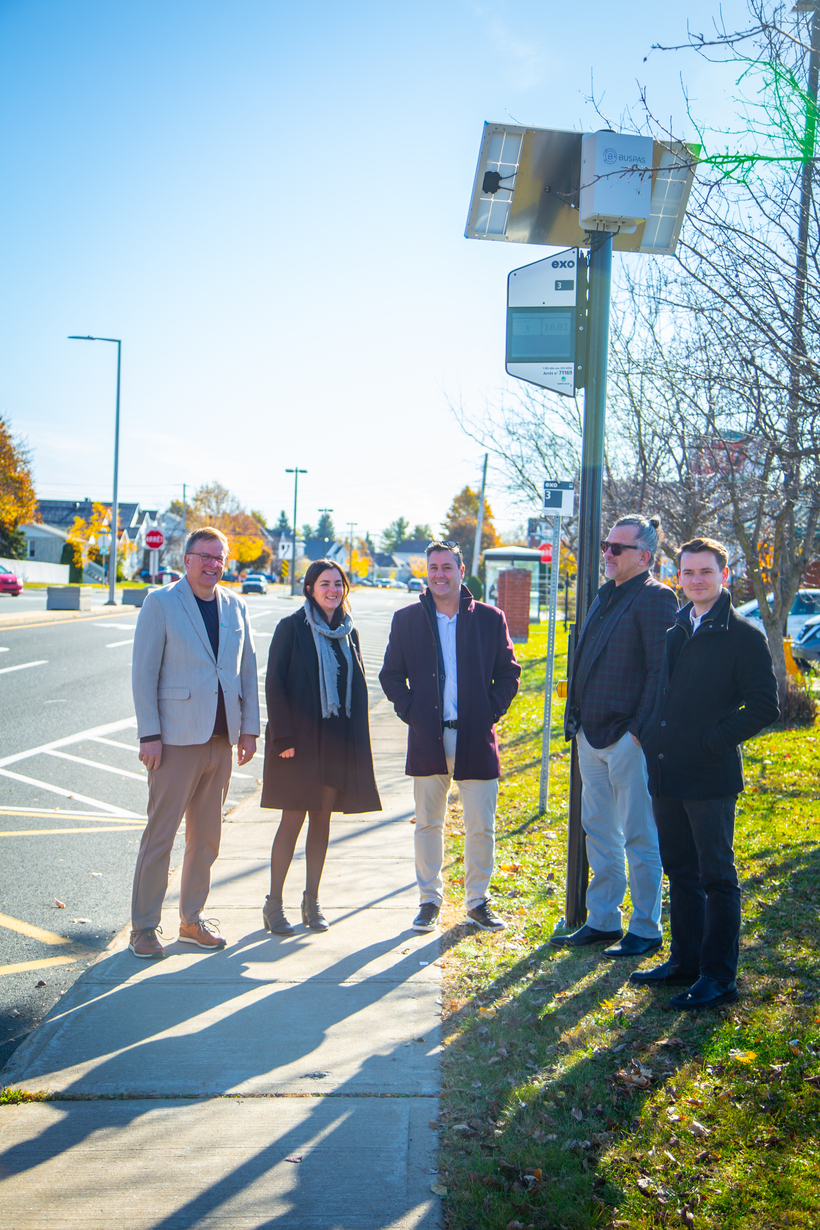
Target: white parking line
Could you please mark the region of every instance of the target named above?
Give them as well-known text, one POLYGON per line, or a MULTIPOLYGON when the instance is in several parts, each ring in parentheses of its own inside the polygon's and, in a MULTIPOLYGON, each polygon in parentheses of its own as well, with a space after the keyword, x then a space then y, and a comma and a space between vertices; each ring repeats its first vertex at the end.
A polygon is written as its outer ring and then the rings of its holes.
POLYGON ((99 736, 90 736, 87 741, 91 741, 126 750, 133 753, 138 750, 138 744, 127 744, 99 736))
POLYGON ((100 735, 105 735, 131 728, 136 727, 136 717, 126 719, 93 727, 30 749, 7 756, 0 759, 0 768, 54 749, 70 745, 100 735))
POLYGON ((105 648, 111 648, 118 647, 126 645, 130 645, 134 643, 134 637, 128 639, 116 642, 110 643, 105 648))
POLYGON ((0 652, 8 652, 10 651, 8 647, 0 647, 0 652))
POLYGON ((135 813, 72 791, 2 768, 0 768, 0 775, 25 784, 92 806, 116 816, 133 819, 143 819, 135 813))
POLYGON ((108 629, 125 630, 133 632, 136 629, 134 624, 115 623, 105 619, 106 620, 88 621, 88 626, 108 629))
POLYGON ((80 757, 59 750, 49 749, 45 754, 118 775, 146 783, 147 779, 145 775, 125 770, 99 762, 80 757))
POLYGON ((8 673, 41 665, 47 664, 47 660, 38 660, 0 669, 0 674, 8 673))

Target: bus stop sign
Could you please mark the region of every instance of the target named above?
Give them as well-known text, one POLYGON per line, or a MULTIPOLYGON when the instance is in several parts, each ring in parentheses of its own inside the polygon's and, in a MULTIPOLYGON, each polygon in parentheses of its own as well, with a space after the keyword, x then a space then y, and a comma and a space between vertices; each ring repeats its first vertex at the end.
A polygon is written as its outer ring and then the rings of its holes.
POLYGON ((506 371, 512 376, 568 396, 573 396, 578 388, 584 387, 586 304, 586 256, 577 249, 570 249, 512 271, 508 277, 507 304, 506 371))

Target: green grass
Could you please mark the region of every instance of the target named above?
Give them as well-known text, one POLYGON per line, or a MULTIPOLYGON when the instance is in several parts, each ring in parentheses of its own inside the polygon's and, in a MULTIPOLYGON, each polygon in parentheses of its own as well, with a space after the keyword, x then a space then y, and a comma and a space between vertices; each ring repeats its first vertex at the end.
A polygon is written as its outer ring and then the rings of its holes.
MULTIPOLYGON (((739 802, 735 849, 744 892, 738 1002, 721 1011, 692 1016, 668 1009, 669 995, 629 985, 628 975, 639 962, 606 961, 598 950, 562 951, 546 945, 564 909, 568 752, 562 736, 552 740, 549 810, 537 815, 546 636, 537 628, 519 655, 524 668, 521 693, 499 729, 503 772, 498 817, 494 902, 509 924, 503 935, 474 934, 455 922, 463 878, 463 829, 459 805, 450 805, 447 926, 442 943, 445 985, 443 1080, 439 1173, 449 1230, 496 1230, 510 1226, 549 1228, 695 1226, 702 1230, 758 1230, 778 1226, 820 1227, 820 966, 816 946, 820 853, 817 729, 770 732, 745 746, 747 789, 739 802)), ((564 677, 566 641, 559 637, 556 679, 564 677)), ((555 701, 553 723, 559 725, 564 703, 555 701)))

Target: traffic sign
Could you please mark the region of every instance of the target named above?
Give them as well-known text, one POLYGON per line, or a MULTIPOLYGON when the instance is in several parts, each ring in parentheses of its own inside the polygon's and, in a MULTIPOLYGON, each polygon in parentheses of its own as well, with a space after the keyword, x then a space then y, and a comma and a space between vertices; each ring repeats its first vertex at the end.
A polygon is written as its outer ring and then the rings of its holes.
POLYGON ((544 484, 544 513, 553 516, 572 517, 574 513, 574 482, 568 478, 561 480, 546 480, 544 484))
POLYGON ((151 529, 146 534, 146 546, 151 550, 158 550, 164 546, 165 539, 163 533, 158 529, 151 529))
POLYGON ((544 564, 552 564, 553 560, 553 550, 551 542, 542 542, 539 546, 541 562, 544 564))

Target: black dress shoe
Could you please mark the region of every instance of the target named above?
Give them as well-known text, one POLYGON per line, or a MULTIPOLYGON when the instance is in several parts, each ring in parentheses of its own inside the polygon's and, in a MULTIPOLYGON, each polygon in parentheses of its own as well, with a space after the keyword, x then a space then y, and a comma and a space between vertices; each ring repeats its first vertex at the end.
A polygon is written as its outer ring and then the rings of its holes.
POLYGON ((700 974, 696 971, 689 973, 668 961, 659 966, 648 970, 637 970, 630 973, 629 981, 635 984, 652 987, 676 986, 680 985, 690 987, 698 980, 700 974))
POLYGON ((427 902, 422 904, 418 914, 412 924, 412 930, 419 932, 429 932, 435 930, 437 925, 440 910, 440 906, 433 902, 427 902))
POLYGON ((700 977, 697 981, 688 991, 673 997, 669 1002, 671 1007, 692 1011, 715 1008, 723 1004, 734 1002, 739 996, 736 983, 723 984, 707 977, 700 977))
POLYGON ((622 933, 618 931, 601 931, 586 925, 579 930, 569 935, 556 935, 550 938, 549 943, 556 946, 581 947, 594 944, 608 944, 621 938, 622 933))
POLYGON ((639 936, 628 931, 619 942, 605 949, 602 955, 608 958, 616 958, 640 956, 655 951, 661 947, 662 939, 658 937, 652 939, 639 936))

